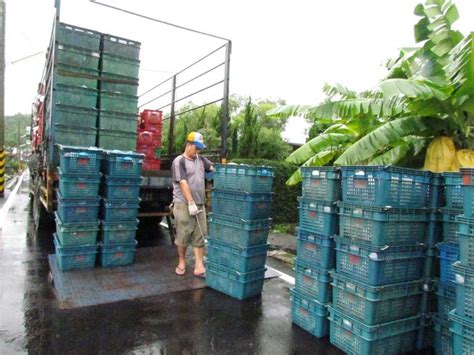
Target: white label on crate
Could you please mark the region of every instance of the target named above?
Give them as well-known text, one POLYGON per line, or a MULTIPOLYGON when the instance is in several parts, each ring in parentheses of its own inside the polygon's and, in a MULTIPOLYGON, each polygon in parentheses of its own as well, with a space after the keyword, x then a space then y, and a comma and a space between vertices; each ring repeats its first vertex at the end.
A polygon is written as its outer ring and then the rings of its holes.
POLYGON ((360 215, 364 214, 363 213, 363 209, 361 208, 357 208, 353 210, 353 214, 360 215))
POLYGON ((455 277, 456 283, 460 284, 464 284, 465 283, 465 279, 464 276, 463 276, 459 274, 455 274, 455 277))
POLYGON ((357 170, 355 173, 356 176, 365 176, 365 172, 362 170, 357 170))
POLYGON ((343 319, 343 325, 347 328, 353 329, 352 328, 352 324, 349 320, 343 319))
POLYGON ((378 260, 378 254, 375 252, 373 252, 369 254, 369 258, 372 260, 378 260))
POLYGON ((314 203, 310 203, 309 206, 311 208, 316 208, 317 205, 314 203))
POLYGON ((349 248, 350 251, 353 252, 359 252, 359 247, 355 246, 356 245, 351 245, 349 248))
POLYGON ((347 282, 349 283, 346 283, 346 288, 350 290, 354 291, 356 288, 355 284, 351 283, 347 282))
POLYGON ((319 170, 315 170, 313 171, 312 172, 312 176, 319 177, 320 175, 320 171, 319 170))
POLYGON ((323 211, 326 213, 330 213, 331 211, 331 210, 330 206, 324 206, 323 211))

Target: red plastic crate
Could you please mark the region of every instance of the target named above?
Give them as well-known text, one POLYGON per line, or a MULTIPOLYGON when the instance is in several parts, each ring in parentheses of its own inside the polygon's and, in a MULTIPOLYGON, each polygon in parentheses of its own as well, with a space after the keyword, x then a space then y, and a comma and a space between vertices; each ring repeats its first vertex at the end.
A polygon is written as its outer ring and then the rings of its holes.
POLYGON ((140 115, 140 123, 146 125, 162 125, 162 112, 157 110, 144 110, 140 115))
POLYGON ((159 135, 153 132, 149 131, 144 131, 139 129, 138 132, 138 146, 161 146, 162 142, 162 140, 161 135, 159 135))
POLYGON ((142 166, 142 170, 145 171, 153 171, 160 170, 161 164, 161 160, 159 159, 145 159, 142 166))
POLYGON ((161 156, 161 147, 159 146, 154 145, 150 146, 146 145, 137 145, 136 151, 145 155, 145 160, 152 159, 159 159, 161 156))

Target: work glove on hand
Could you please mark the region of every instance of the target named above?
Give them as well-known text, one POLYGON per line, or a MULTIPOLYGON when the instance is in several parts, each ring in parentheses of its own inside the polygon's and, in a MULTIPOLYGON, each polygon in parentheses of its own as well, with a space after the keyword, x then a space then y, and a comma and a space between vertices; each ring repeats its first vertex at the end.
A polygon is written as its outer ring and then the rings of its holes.
POLYGON ((188 210, 190 215, 193 216, 194 216, 198 215, 198 209, 196 203, 193 201, 192 201, 188 203, 188 210))

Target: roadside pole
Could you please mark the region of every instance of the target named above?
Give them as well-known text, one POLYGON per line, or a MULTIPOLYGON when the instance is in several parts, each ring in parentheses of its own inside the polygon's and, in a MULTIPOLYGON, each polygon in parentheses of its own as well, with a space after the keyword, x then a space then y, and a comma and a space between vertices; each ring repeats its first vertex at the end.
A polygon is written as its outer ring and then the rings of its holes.
POLYGON ((5 85, 5 28, 6 6, 4 0, 0 0, 0 44, 0 198, 4 198, 4 189, 5 179, 4 175, 5 171, 5 158, 6 156, 4 147, 5 125, 4 92, 5 93, 4 87, 5 85))

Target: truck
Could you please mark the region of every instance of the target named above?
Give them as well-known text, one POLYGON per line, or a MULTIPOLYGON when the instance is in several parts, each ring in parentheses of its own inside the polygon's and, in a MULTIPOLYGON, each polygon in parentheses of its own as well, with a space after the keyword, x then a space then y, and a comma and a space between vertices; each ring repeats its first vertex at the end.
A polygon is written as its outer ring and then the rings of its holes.
MULTIPOLYGON (((43 72, 32 107, 31 132, 32 152, 29 160, 31 205, 34 227, 37 231, 44 223, 51 223, 57 206, 56 191, 58 184, 58 145, 81 146, 93 146, 105 149, 136 150, 138 134, 140 130, 140 117, 144 110, 140 107, 137 92, 139 85, 138 71, 140 42, 61 22, 59 14, 59 1, 56 1, 56 14, 53 24, 43 72), (117 132, 103 125, 107 122, 117 122, 126 125, 117 132)), ((227 153, 227 125, 229 117, 229 74, 231 42, 227 40, 224 44, 146 92, 161 90, 171 93, 171 100, 153 111, 162 113, 167 108, 168 114, 162 120, 169 120, 169 147, 163 147, 159 166, 141 171, 143 178, 140 190, 141 201, 139 215, 142 227, 157 227, 165 216, 172 241, 174 236, 169 208, 172 198, 171 162, 180 152, 173 151, 176 119, 184 112, 178 110, 177 92, 193 81, 220 67, 224 67, 224 77, 218 84, 223 84, 223 96, 217 100, 211 100, 192 109, 197 109, 222 101, 221 136, 221 146, 219 151, 208 152, 211 160, 225 162, 227 153), (179 85, 179 80, 185 71, 202 62, 218 51, 223 52, 224 62, 179 85)), ((197 90, 186 98, 204 91, 214 84, 197 90)), ((161 93, 155 93, 156 100, 163 97, 161 93)), ((147 100, 148 108, 155 100, 147 100)))

